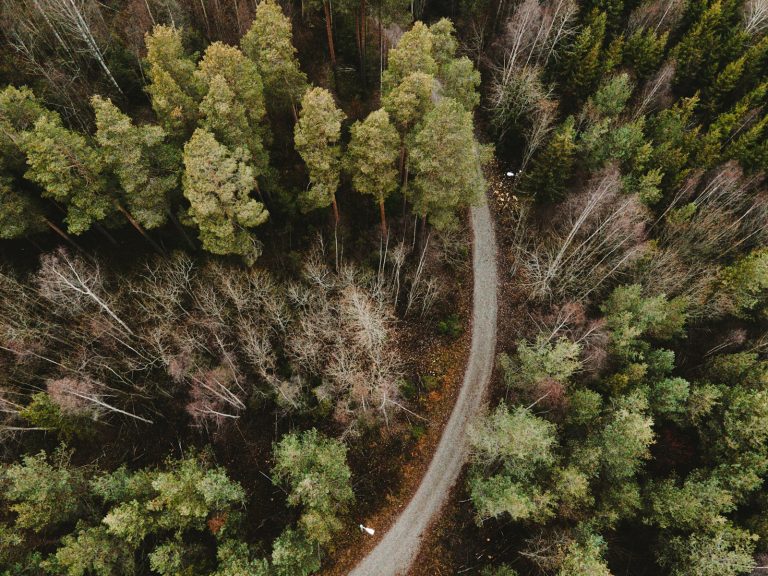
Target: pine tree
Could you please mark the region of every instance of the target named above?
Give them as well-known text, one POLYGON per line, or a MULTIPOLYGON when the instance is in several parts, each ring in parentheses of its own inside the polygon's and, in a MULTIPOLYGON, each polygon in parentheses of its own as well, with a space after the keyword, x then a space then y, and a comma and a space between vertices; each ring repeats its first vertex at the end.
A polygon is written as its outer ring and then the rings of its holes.
POLYGON ((655 31, 651 29, 645 30, 636 32, 629 37, 624 44, 623 49, 623 62, 632 68, 636 78, 639 80, 645 79, 658 69, 664 54, 664 50, 669 36, 666 32, 658 36, 655 31))
POLYGON ((19 191, 15 186, 13 180, 7 177, 0 177, 0 239, 10 239, 19 238, 40 231, 44 228, 44 219, 29 196, 19 191))
POLYGON ((602 47, 605 39, 606 29, 606 13, 596 11, 589 15, 585 26, 576 37, 572 45, 564 56, 559 66, 557 77, 562 85, 563 101, 568 103, 570 109, 574 109, 580 103, 593 91, 603 72, 607 72, 605 63, 610 59, 603 54, 602 47))
POLYGON ((20 140, 22 132, 32 129, 36 121, 42 116, 48 113, 40 101, 28 87, 17 88, 9 85, 0 92, 0 161, 7 170, 16 172, 24 170, 25 158, 24 154, 20 147, 20 140))
POLYGON ((532 195, 540 202, 556 202, 562 200, 565 196, 567 184, 571 177, 575 160, 576 151, 574 123, 573 117, 569 117, 556 131, 540 153, 533 160, 529 171, 524 175, 521 184, 523 190, 532 195))
POLYGON ((456 32, 453 23, 447 18, 442 18, 437 22, 428 27, 432 37, 432 55, 437 64, 441 68, 449 63, 454 59, 458 46, 458 42, 456 38, 456 32))
POLYGON ((403 137, 409 133, 411 129, 419 123, 434 106, 432 97, 435 86, 435 81, 433 76, 420 72, 416 72, 407 76, 393 89, 387 94, 382 97, 382 106, 386 111, 403 137))
POLYGON ((341 165, 339 144, 342 121, 345 117, 343 112, 337 108, 331 93, 321 88, 313 88, 306 93, 303 99, 299 120, 294 129, 294 137, 296 149, 306 164, 309 172, 310 188, 300 199, 304 210, 308 211, 333 205, 335 222, 338 223, 339 217, 335 194, 339 184, 341 165))
POLYGON ((27 157, 28 170, 24 176, 42 187, 43 196, 51 198, 63 205, 68 213, 65 219, 70 233, 80 234, 88 230, 93 224, 105 218, 114 208, 112 201, 105 192, 105 183, 103 175, 104 159, 87 141, 83 136, 65 128, 58 117, 50 113, 39 118, 31 130, 23 133, 20 144, 27 157))
POLYGON ((480 102, 480 95, 478 92, 481 80, 480 72, 476 70, 471 60, 465 56, 458 59, 453 59, 441 68, 440 79, 443 85, 442 90, 443 96, 455 99, 468 111, 473 111, 480 102))
POLYGON ((382 234, 386 234, 387 227, 384 203, 387 196, 397 188, 398 173, 396 165, 399 154, 400 137, 390 122, 386 110, 381 109, 371 113, 363 122, 356 122, 351 129, 351 139, 346 154, 346 166, 352 177, 352 184, 358 192, 372 196, 377 200, 380 210, 382 234))
POLYGON ((122 190, 117 201, 125 205, 130 215, 142 226, 148 229, 156 228, 165 224, 170 206, 170 195, 178 183, 173 151, 164 143, 165 133, 159 126, 149 125, 137 126, 108 99, 94 96, 92 102, 96 119, 96 140, 107 166, 114 172, 122 190))
POLYGON ((207 92, 200 107, 200 112, 203 117, 202 125, 214 133, 219 141, 230 147, 245 145, 251 153, 253 165, 261 175, 266 172, 268 165, 268 156, 263 144, 264 130, 263 122, 266 114, 262 81, 257 65, 249 59, 238 49, 216 41, 207 48, 196 75, 207 92))
POLYGON ((268 214, 263 205, 249 196, 255 187, 255 176, 252 168, 248 163, 248 153, 242 147, 231 150, 217 141, 212 133, 199 127, 184 148, 184 165, 183 186, 184 194, 190 203, 189 217, 199 228, 201 240, 205 249, 216 254, 240 254, 251 264, 260 254, 260 247, 247 229, 261 225, 267 220, 268 214))
POLYGON ((481 201, 485 188, 481 165, 483 151, 474 137, 472 115, 454 100, 444 97, 424 119, 423 126, 415 136, 411 156, 415 173, 413 203, 416 213, 430 221, 437 229, 446 229, 456 225, 456 211, 481 201))
POLYGON ((384 72, 382 79, 382 93, 385 95, 410 74, 417 72, 422 72, 426 74, 435 75, 438 70, 438 66, 433 55, 433 36, 428 27, 418 20, 410 30, 402 35, 396 47, 389 51, 387 68, 384 72))
POLYGON ((289 18, 285 16, 279 4, 273 0, 264 0, 258 4, 252 26, 241 40, 241 47, 246 56, 256 63, 263 79, 268 106, 283 105, 290 105, 297 120, 297 104, 307 89, 307 77, 300 69, 296 55, 296 49, 292 42, 292 26, 289 18))
POLYGON ((200 96, 201 88, 195 76, 195 63, 184 51, 181 34, 178 29, 166 26, 158 25, 145 38, 147 49, 148 74, 151 82, 147 88, 155 112, 160 123, 167 133, 182 139, 187 136, 194 126, 197 118, 197 103, 200 96))

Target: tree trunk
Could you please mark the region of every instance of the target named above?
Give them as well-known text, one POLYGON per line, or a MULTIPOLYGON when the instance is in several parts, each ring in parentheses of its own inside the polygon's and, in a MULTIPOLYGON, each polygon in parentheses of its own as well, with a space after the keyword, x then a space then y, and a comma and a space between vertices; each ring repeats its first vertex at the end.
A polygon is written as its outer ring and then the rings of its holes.
POLYGON ((331 22, 331 16, 329 2, 324 0, 323 5, 325 16, 327 37, 330 55, 333 68, 336 69, 336 58, 333 37, 331 22))
POLYGON ((166 213, 174 225, 177 230, 182 236, 191 250, 195 251, 197 248, 186 233, 186 232, 170 209, 166 209, 166 213))
POLYGON ((380 196, 379 201, 380 214, 381 224, 381 228, 382 236, 386 238, 387 232, 387 224, 385 208, 384 198, 380 196))
POLYGON ((340 220, 338 207, 336 199, 334 194, 332 201, 332 206, 335 224, 337 227, 338 225, 340 220))
POLYGON ((134 218, 119 202, 115 202, 116 207, 126 218, 129 222, 142 236, 149 243, 162 255, 165 255, 165 251, 150 237, 146 231, 134 218))

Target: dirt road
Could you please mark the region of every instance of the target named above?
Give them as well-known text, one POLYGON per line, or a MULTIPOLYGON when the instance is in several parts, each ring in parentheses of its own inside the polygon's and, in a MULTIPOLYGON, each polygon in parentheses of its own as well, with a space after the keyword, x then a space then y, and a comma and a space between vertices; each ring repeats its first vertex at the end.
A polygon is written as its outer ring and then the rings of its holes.
POLYGON ((473 246, 473 274, 474 278, 471 349, 460 393, 429 467, 411 501, 371 553, 353 569, 349 576, 393 576, 406 574, 417 555, 423 536, 445 502, 465 462, 467 454, 467 427, 478 412, 490 380, 494 360, 496 339, 497 293, 496 244, 490 211, 487 204, 471 210, 471 223, 474 237, 473 246))

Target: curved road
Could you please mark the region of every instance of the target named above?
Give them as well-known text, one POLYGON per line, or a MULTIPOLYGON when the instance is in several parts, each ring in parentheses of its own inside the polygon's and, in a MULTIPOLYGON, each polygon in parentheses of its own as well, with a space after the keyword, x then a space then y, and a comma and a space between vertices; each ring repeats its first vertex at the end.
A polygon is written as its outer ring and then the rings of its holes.
POLYGON ((494 360, 496 339, 497 293, 496 245, 489 207, 485 204, 471 209, 471 223, 474 237, 473 248, 473 270, 474 282, 471 349, 461 390, 458 398, 429 467, 417 491, 405 509, 375 548, 351 571, 349 576, 393 576, 406 574, 417 556, 423 536, 445 502, 465 463, 467 454, 467 427, 479 411, 490 380, 494 360))

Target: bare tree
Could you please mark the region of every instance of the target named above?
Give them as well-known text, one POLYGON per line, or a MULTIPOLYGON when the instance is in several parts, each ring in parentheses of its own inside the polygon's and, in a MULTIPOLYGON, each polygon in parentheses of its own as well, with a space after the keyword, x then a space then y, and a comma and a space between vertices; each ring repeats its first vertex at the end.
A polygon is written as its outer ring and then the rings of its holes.
POLYGON ((677 26, 685 12, 686 4, 685 0, 649 0, 636 7, 630 15, 627 28, 630 34, 639 31, 647 29, 652 29, 658 34, 671 31, 677 26))
POLYGON ((747 0, 743 6, 743 16, 744 28, 747 33, 754 36, 759 36, 768 30, 768 1, 764 0, 747 0))
POLYGON ((633 118, 637 119, 641 116, 648 114, 667 107, 672 100, 671 86, 675 73, 675 64, 674 60, 667 60, 659 69, 654 76, 648 79, 644 84, 633 113, 633 118))
POLYGON ((578 301, 582 300, 608 280, 623 270, 642 251, 645 234, 646 211, 634 196, 622 194, 618 168, 611 166, 592 180, 582 192, 570 196, 560 208, 556 216, 540 233, 532 235, 542 239, 529 241, 523 236, 520 244, 514 246, 517 264, 523 267, 527 285, 533 298, 542 299, 570 297, 578 301))

